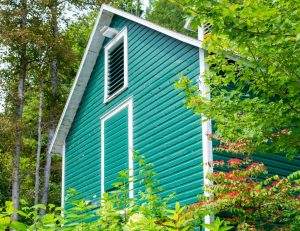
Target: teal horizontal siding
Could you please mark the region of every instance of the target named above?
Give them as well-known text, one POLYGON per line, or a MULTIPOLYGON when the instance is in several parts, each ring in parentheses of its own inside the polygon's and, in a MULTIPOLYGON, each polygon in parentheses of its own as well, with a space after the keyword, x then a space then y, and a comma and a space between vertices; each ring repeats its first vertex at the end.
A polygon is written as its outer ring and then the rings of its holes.
MULTIPOLYGON (((267 154, 257 154, 250 157, 256 162, 263 162, 266 167, 269 173, 269 175, 273 175, 286 176, 290 174, 295 171, 298 171, 300 168, 300 158, 298 157, 290 161, 284 156, 283 155, 267 154)), ((214 154, 215 161, 216 160, 223 160, 227 161, 228 159, 237 157, 239 158, 243 158, 246 156, 234 155, 227 153, 218 153, 218 152, 214 154)))
POLYGON ((104 176, 104 190, 106 191, 110 190, 114 188, 113 183, 116 182, 119 176, 118 172, 126 170, 129 168, 128 163, 128 148, 129 150, 128 143, 128 108, 124 109, 108 119, 104 123, 104 138, 105 136, 104 143, 104 176))
MULTIPOLYGON (((104 52, 102 48, 82 99, 66 141, 66 188, 73 188, 82 193, 82 197, 93 200, 100 197, 101 143, 101 137, 100 118, 132 95, 134 101, 133 110, 134 135, 133 139, 134 149, 139 151, 145 157, 147 161, 152 163, 161 187, 165 190, 161 195, 165 196, 175 192, 176 196, 172 202, 179 201, 183 204, 196 203, 198 195, 202 193, 203 179, 202 162, 201 122, 199 116, 194 115, 192 111, 186 109, 183 105, 183 97, 174 87, 174 82, 179 79, 179 74, 183 74, 193 79, 199 78, 199 57, 198 48, 186 44, 128 20, 114 16, 111 27, 121 30, 125 25, 128 29, 128 60, 129 70, 128 88, 117 97, 107 104, 103 104, 104 74, 104 52)), ((127 128, 120 120, 112 122, 110 134, 106 141, 112 146, 107 149, 113 157, 108 157, 108 164, 112 164, 123 156, 120 152, 124 144, 113 129, 123 132, 127 128)), ((139 190, 144 190, 141 184, 135 183, 135 196, 139 190)), ((139 169, 136 163, 134 163, 134 174, 136 175, 139 169)), ((110 41, 106 38, 104 45, 110 41)))

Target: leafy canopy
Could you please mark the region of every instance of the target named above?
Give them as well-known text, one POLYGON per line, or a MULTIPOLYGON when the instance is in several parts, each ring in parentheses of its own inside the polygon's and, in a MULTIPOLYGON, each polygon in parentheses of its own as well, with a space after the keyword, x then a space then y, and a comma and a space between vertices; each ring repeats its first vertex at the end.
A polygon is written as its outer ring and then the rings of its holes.
POLYGON ((300 0, 222 0, 202 1, 186 0, 182 2, 186 9, 193 17, 193 26, 200 25, 205 22, 211 24, 211 32, 206 35, 204 46, 208 52, 207 63, 210 69, 205 73, 206 81, 210 86, 211 102, 204 97, 200 97, 196 87, 192 87, 192 83, 188 79, 184 78, 177 83, 177 87, 183 88, 183 92, 187 94, 186 105, 197 113, 203 113, 209 118, 214 119, 216 126, 215 137, 220 139, 225 150, 242 144, 242 150, 235 151, 241 153, 252 153, 256 151, 275 153, 284 153, 290 157, 294 157, 298 155, 300 147, 299 141, 300 137, 300 51, 300 0))
POLYGON ((179 3, 174 2, 169 0, 152 0, 150 6, 147 10, 146 19, 159 25, 167 28, 193 37, 197 36, 197 33, 186 30, 184 27, 186 20, 187 15, 185 14, 184 10, 179 3))

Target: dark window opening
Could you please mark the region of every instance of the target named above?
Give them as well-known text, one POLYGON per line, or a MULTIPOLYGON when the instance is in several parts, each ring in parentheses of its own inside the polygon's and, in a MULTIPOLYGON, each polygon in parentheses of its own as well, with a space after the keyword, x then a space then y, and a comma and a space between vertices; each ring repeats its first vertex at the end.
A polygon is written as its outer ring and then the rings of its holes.
POLYGON ((108 52, 108 95, 110 96, 112 95, 124 86, 124 42, 122 41, 121 43, 114 48, 108 52))

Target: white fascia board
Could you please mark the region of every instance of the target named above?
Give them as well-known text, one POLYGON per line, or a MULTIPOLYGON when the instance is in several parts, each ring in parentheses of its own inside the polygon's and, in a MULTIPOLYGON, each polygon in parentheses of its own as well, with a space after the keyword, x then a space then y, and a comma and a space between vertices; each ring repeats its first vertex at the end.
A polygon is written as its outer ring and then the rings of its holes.
POLYGON ((58 124, 57 128, 50 146, 50 152, 52 153, 61 154, 62 152, 63 141, 65 140, 74 118, 82 97, 87 84, 104 40, 104 35, 103 37, 100 31, 102 27, 110 24, 113 16, 114 15, 103 11, 103 8, 101 8, 94 27, 91 34, 90 38, 78 71, 75 79, 72 86, 71 91, 68 98, 58 124))
POLYGON ((123 11, 119 10, 107 5, 103 4, 102 7, 103 9, 112 13, 128 19, 142 25, 152 29, 169 36, 188 44, 201 48, 202 48, 202 43, 198 40, 188 36, 179 33, 160 26, 142 18, 123 11))

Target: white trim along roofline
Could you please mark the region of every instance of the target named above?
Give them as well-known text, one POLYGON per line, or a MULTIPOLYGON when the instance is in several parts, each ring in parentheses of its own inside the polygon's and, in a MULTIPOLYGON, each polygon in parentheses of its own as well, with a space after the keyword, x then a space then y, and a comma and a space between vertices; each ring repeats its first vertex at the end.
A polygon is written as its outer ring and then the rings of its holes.
POLYGON ((114 14, 121 16, 135 22, 152 29, 157 31, 174 38, 183 42, 197 47, 202 48, 202 44, 199 40, 182 34, 169 29, 163 27, 144 19, 123 11, 119 10, 107 5, 102 5, 103 8, 113 13, 114 14))
POLYGON ((50 153, 61 154, 63 149, 63 145, 73 121, 86 87, 99 53, 103 45, 104 37, 100 30, 105 26, 109 26, 114 15, 118 15, 152 29, 178 40, 197 47, 202 48, 201 41, 162 27, 141 18, 103 4, 101 8, 92 32, 78 71, 62 114, 59 121, 52 141, 50 145, 50 153))

